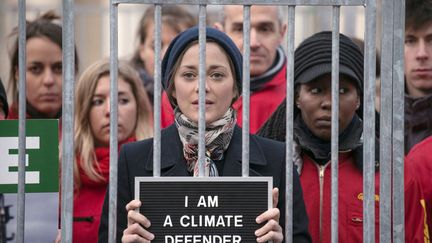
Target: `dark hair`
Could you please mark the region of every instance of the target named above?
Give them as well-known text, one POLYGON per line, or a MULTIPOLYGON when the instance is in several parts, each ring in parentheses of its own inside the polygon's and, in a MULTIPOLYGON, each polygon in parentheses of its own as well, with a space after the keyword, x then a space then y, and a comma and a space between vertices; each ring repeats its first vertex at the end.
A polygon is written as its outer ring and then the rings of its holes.
MULTIPOLYGON (((26 40, 36 37, 46 37, 51 41, 56 44, 62 49, 62 27, 52 21, 60 18, 54 11, 49 11, 32 21, 26 21, 26 40)), ((14 43, 13 49, 11 51, 11 60, 10 71, 9 84, 8 88, 12 93, 14 99, 16 99, 18 91, 17 89, 18 81, 15 77, 15 75, 18 69, 18 62, 19 58, 18 53, 18 36, 14 43)), ((78 72, 78 56, 75 47, 75 71, 78 72)), ((15 36, 18 32, 18 28, 16 27, 9 36, 15 36)))
POLYGON ((428 24, 432 24, 432 0, 406 0, 405 17, 405 28, 408 29, 418 30, 428 24))
MULTIPOLYGON (((184 8, 180 6, 176 5, 163 5, 161 11, 162 23, 167 25, 174 29, 175 32, 179 33, 186 29, 196 25, 196 18, 189 12, 184 8)), ((154 22, 153 18, 154 18, 155 7, 150 5, 146 10, 140 20, 137 31, 137 36, 139 44, 143 44, 147 37, 147 32, 148 26, 154 22)), ((140 67, 144 64, 140 57, 139 47, 137 48, 130 62, 136 67, 140 67)))

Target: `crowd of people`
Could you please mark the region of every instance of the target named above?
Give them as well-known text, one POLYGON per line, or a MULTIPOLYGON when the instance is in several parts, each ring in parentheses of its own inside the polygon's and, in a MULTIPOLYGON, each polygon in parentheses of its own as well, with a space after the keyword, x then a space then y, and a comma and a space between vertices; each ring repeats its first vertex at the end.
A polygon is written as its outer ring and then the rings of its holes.
MULTIPOLYGON (((331 114, 332 31, 321 31, 300 42, 294 53, 294 97, 287 97, 293 100, 294 109, 293 204, 293 242, 330 242, 331 184, 331 114)), ((287 27, 283 20, 283 9, 278 6, 252 6, 250 32, 250 175, 273 177, 273 207, 257 217, 256 242, 284 242, 285 204, 286 71, 287 58, 281 46, 287 27)), ((139 44, 132 59, 118 61, 118 171, 117 240, 123 242, 151 242, 155 236, 149 229, 151 219, 136 211, 144 202, 134 199, 135 176, 153 176, 153 156, 154 38, 153 7, 149 7, 143 15, 137 33, 139 44)), ((432 229, 432 189, 431 185, 432 157, 429 151, 432 147, 432 0, 407 0, 405 17, 405 156, 404 174, 405 242, 430 242, 429 233, 432 229)), ((79 73, 78 56, 75 52, 75 68, 77 75, 75 87, 74 148, 74 185, 73 242, 108 242, 108 208, 110 113, 110 59, 100 59, 79 73)), ((162 70, 161 139, 161 176, 198 176, 198 106, 199 55, 197 19, 182 6, 171 5, 162 7, 162 70)), ((205 172, 206 176, 241 176, 242 146, 242 93, 243 7, 226 5, 215 24, 206 28, 205 172)), ((363 146, 363 128, 364 54, 357 41, 341 33, 339 37, 340 43, 339 106, 338 203, 338 233, 340 242, 363 242, 363 236, 363 146)), ((26 118, 31 119, 61 119, 62 113, 62 27, 53 20, 60 18, 52 10, 26 24, 26 118)), ((7 89, 11 95, 9 105, 6 91, 0 79, 0 119, 18 119, 18 39, 11 51, 10 70, 7 89)), ((379 197, 380 163, 378 152, 375 160, 375 221, 379 222, 379 197)), ((375 227, 375 235, 379 236, 379 227, 375 227)), ((377 135, 376 144, 378 150, 380 141, 377 135)), ((10 35, 16 37, 17 28, 10 35)))

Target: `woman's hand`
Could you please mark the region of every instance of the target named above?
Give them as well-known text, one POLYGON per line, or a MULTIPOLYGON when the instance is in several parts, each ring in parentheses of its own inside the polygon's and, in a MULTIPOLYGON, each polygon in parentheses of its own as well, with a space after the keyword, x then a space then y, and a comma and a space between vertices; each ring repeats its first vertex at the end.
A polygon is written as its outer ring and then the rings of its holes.
POLYGON ((154 238, 153 234, 146 230, 151 224, 149 220, 145 216, 135 211, 141 206, 141 202, 137 200, 133 200, 126 205, 126 210, 128 211, 127 218, 127 228, 123 232, 122 243, 131 243, 135 242, 144 243, 151 242, 154 238))
POLYGON ((277 207, 278 197, 279 191, 278 193, 278 188, 273 188, 272 192, 273 202, 273 208, 268 210, 260 215, 255 219, 258 224, 268 221, 265 225, 259 229, 254 232, 257 237, 257 242, 266 242, 271 241, 274 243, 280 243, 283 241, 283 237, 282 228, 279 224, 280 212, 277 207))

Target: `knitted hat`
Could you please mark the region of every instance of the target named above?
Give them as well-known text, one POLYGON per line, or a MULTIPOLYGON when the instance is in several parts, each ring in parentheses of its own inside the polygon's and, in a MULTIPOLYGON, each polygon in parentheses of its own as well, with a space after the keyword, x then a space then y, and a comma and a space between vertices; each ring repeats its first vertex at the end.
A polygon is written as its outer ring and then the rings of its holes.
MULTIPOLYGON (((299 45, 295 51, 294 78, 295 85, 307 83, 312 81, 321 76, 332 72, 332 32, 328 31, 324 31, 315 34, 305 40, 299 45)), ((360 50, 352 40, 343 34, 340 34, 339 39, 339 73, 347 76, 350 80, 354 81, 357 87, 362 94, 363 90, 363 56, 360 50)))
POLYGON ((0 101, 3 105, 4 112, 6 117, 8 116, 8 104, 5 90, 3 86, 2 80, 0 78, 0 101))
MULTIPOLYGON (((186 47, 192 42, 198 40, 199 34, 199 30, 197 26, 195 26, 186 30, 178 35, 173 39, 168 48, 166 52, 162 61, 162 85, 165 90, 167 90, 171 81, 170 77, 172 74, 175 63, 177 62, 179 57, 183 52, 186 47)), ((210 27, 206 27, 206 37, 207 41, 211 40, 216 43, 225 50, 229 58, 232 62, 234 67, 234 75, 236 84, 239 92, 241 92, 242 82, 242 56, 238 48, 231 39, 224 33, 216 29, 210 27)))

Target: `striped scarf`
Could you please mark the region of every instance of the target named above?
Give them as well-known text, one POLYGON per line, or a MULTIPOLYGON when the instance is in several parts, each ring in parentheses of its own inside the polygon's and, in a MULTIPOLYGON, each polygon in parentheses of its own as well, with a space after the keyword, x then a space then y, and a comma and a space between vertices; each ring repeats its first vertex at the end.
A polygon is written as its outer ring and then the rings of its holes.
MULTIPOLYGON (((221 160, 225 151, 228 147, 231 140, 236 122, 236 112, 231 108, 229 108, 222 118, 213 122, 210 124, 206 124, 205 141, 206 152, 205 153, 205 176, 220 176, 214 161, 221 160)), ((193 176, 199 176, 198 149, 198 142, 199 138, 198 131, 198 124, 192 121, 183 114, 178 107, 174 110, 175 114, 175 123, 179 133, 180 139, 183 145, 183 150, 184 158, 186 159, 189 172, 193 172, 193 176)))

